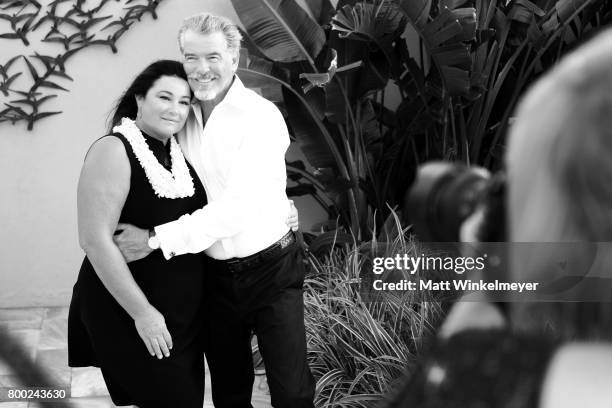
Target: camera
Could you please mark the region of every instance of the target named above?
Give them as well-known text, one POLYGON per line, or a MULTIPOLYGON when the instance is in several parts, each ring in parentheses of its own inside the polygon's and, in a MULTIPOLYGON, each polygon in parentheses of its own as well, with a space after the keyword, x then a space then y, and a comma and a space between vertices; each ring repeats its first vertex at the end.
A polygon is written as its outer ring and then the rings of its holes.
POLYGON ((460 242, 459 232, 463 222, 479 208, 483 210, 483 221, 477 231, 477 240, 485 242, 500 242, 505 240, 506 233, 505 210, 505 176, 503 172, 492 174, 485 168, 450 162, 434 161, 419 166, 416 179, 406 195, 403 213, 406 221, 412 224, 413 230, 421 242, 460 242))

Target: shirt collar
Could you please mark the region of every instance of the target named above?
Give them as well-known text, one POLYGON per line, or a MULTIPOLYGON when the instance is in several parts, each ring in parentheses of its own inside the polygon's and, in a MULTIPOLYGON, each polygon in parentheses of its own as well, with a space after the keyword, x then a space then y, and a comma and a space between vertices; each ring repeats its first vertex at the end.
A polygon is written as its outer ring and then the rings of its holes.
MULTIPOLYGON (((239 106, 244 102, 242 95, 246 89, 243 83, 236 74, 234 75, 232 83, 228 91, 223 99, 219 103, 215 108, 216 109, 222 105, 235 106, 233 107, 239 106)), ((192 113, 194 114, 198 121, 201 126, 203 125, 202 110, 198 99, 194 96, 191 102, 192 113)))
POLYGON ((233 83, 227 93, 223 99, 219 104, 219 105, 223 104, 227 104, 233 106, 240 106, 244 101, 243 94, 246 89, 244 85, 237 75, 234 75, 233 83))

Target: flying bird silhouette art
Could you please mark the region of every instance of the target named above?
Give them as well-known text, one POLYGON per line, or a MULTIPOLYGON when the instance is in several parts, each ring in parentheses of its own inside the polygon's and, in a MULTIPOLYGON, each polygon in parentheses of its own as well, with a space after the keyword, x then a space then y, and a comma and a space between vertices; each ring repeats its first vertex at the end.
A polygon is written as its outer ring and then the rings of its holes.
POLYGON ((67 62, 85 48, 96 46, 109 47, 114 54, 118 52, 118 39, 149 13, 153 19, 157 19, 157 8, 162 0, 53 0, 43 5, 38 0, 0 0, 0 42, 10 40, 20 40, 25 47, 32 47, 30 35, 33 31, 45 29, 40 40, 45 46, 45 52, 32 48, 27 57, 23 55, 16 55, 0 66, 0 91, 6 100, 0 110, 0 123, 6 122, 14 124, 18 122, 26 122, 28 130, 32 129, 37 120, 62 113, 59 111, 43 109, 44 104, 57 99, 56 90, 68 91, 61 81, 74 81, 67 71, 67 62), (25 69, 20 69, 17 64, 20 60, 25 65, 25 69), (50 50, 59 47, 59 52, 50 50), (115 3, 115 7, 110 7, 110 3, 115 3))

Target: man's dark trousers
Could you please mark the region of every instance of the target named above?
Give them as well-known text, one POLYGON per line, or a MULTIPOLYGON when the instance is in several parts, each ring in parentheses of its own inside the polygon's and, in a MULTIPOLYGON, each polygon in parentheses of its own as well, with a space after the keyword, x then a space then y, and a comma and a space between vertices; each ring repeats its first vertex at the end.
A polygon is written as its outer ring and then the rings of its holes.
POLYGON ((254 373, 250 338, 253 330, 257 336, 258 344, 265 365, 272 405, 276 408, 313 408, 315 383, 306 360, 306 343, 304 321, 303 290, 304 272, 303 256, 299 244, 293 242, 272 259, 268 259, 244 270, 236 272, 223 261, 210 260, 208 270, 204 271, 207 276, 206 304, 207 326, 206 356, 210 370, 213 402, 216 408, 252 408, 251 401, 254 373))

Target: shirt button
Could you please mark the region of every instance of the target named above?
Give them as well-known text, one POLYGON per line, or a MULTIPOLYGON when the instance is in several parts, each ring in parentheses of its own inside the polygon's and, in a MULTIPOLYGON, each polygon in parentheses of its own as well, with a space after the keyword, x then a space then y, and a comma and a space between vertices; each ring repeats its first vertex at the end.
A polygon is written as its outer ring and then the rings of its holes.
POLYGON ((177 254, 174 252, 170 252, 169 255, 171 259, 173 257, 177 254))

